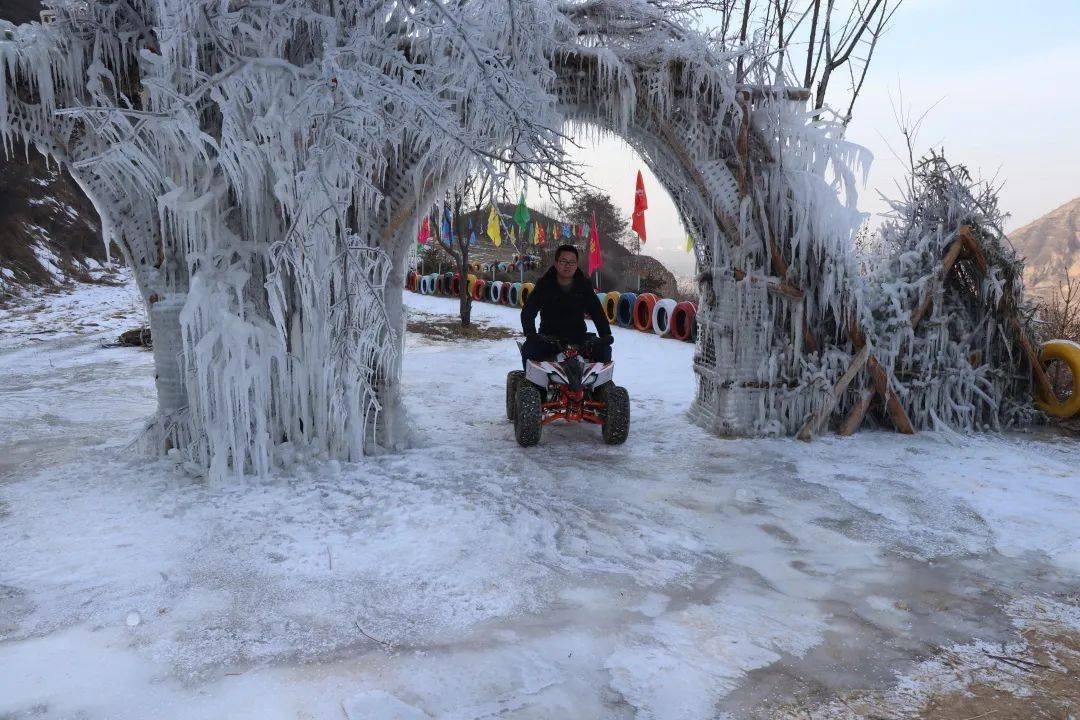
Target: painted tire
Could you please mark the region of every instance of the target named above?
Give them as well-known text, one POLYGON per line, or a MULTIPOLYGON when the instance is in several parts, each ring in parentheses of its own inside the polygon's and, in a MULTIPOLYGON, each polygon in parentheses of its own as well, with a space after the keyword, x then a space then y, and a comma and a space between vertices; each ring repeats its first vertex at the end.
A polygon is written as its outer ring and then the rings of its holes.
POLYGON ((604 297, 601 303, 605 314, 610 324, 615 324, 617 317, 617 310, 621 293, 610 291, 604 297))
POLYGON ((519 292, 518 303, 509 303, 516 306, 523 307, 529 296, 532 292, 534 288, 534 283, 528 282, 522 284, 519 292))
POLYGON ((520 297, 521 286, 520 283, 511 283, 508 292, 508 304, 513 305, 517 305, 520 297))
POLYGON ((606 298, 606 293, 602 292, 595 292, 596 296, 599 304, 603 309, 605 304, 606 298))
POLYGON ((474 300, 481 301, 485 298, 487 282, 479 278, 473 287, 472 296, 474 300))
POLYGON ((677 304, 676 300, 668 299, 660 299, 654 304, 651 320, 652 329, 654 333, 662 337, 666 336, 670 333, 671 315, 677 304))
POLYGON ((453 295, 453 286, 455 274, 451 271, 449 271, 443 274, 443 289, 445 294, 449 295, 453 295))
POLYGON ((642 293, 644 294, 638 295, 634 305, 633 322, 635 329, 645 332, 652 330, 652 318, 653 310, 659 298, 651 293, 642 293))
POLYGON ((494 281, 489 283, 488 282, 487 293, 487 301, 494 303, 498 303, 501 292, 502 282, 500 281, 494 281))
POLYGON ((696 309, 692 302, 684 301, 676 304, 671 313, 670 327, 669 331, 672 337, 684 341, 689 341, 694 333, 693 327, 696 323, 696 309))
POLYGON ((404 287, 411 290, 413 281, 416 275, 415 271, 411 271, 406 274, 405 280, 404 287))
POLYGON ((1080 414, 1080 343, 1064 340, 1051 340, 1042 344, 1040 351, 1040 361, 1044 366, 1053 360, 1059 360, 1063 362, 1069 367, 1072 374, 1072 387, 1071 396, 1063 400, 1055 397, 1048 397, 1043 393, 1039 391, 1036 403, 1037 407, 1052 416, 1060 418, 1069 418, 1080 414))
POLYGON ((452 279, 451 288, 453 296, 459 297, 461 293, 461 278, 460 274, 455 274, 452 279))
POLYGON ((616 322, 621 327, 628 328, 633 326, 633 322, 634 308, 637 297, 636 293, 628 292, 620 295, 616 310, 616 322))
POLYGON ((445 294, 444 289, 444 277, 441 275, 436 275, 433 282, 434 294, 438 294, 440 295, 445 294))
POLYGON ((498 302, 504 305, 509 305, 510 282, 503 282, 501 286, 501 290, 498 302))
POLYGON ((430 278, 427 276, 422 276, 419 281, 419 292, 424 295, 429 294, 429 290, 430 278))

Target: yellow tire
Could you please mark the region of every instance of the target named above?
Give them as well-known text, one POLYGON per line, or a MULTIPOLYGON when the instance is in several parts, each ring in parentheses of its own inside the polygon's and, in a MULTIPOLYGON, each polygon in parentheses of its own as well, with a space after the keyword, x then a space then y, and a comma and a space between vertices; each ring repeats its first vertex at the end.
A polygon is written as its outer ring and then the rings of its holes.
POLYGON ((620 297, 620 292, 612 291, 606 294, 603 304, 605 314, 610 324, 616 324, 617 311, 620 297))
POLYGON ((521 284, 521 289, 518 295, 518 306, 523 307, 528 296, 534 290, 534 284, 529 282, 521 284))
POLYGON ((1036 405, 1041 410, 1052 416, 1060 418, 1069 418, 1080 414, 1080 344, 1066 340, 1051 340, 1043 343, 1040 352, 1040 362, 1045 366, 1053 360, 1059 360, 1063 362, 1070 368, 1072 375, 1072 395, 1063 400, 1055 397, 1048 397, 1040 390, 1038 394, 1036 405))
POLYGON ((469 275, 468 278, 467 290, 470 297, 474 296, 474 289, 477 282, 477 278, 475 276, 469 275))

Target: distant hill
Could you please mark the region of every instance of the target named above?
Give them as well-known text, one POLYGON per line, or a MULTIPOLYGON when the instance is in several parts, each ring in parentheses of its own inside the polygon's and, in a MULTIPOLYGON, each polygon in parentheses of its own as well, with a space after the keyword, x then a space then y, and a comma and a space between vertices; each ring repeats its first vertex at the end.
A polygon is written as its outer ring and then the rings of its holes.
POLYGON ((23 288, 53 286, 75 280, 90 280, 105 259, 99 220, 95 210, 69 175, 54 164, 48 164, 40 154, 31 149, 28 156, 17 148, 14 157, 5 159, 0 155, 0 299, 23 288))
POLYGON ((1080 198, 1075 198, 1029 224, 1009 234, 1009 238, 1019 254, 1027 258, 1025 280, 1029 289, 1036 294, 1046 295, 1055 291, 1059 280, 1063 278, 1066 270, 1075 278, 1080 278, 1080 198))
POLYGON ((13 23, 18 24, 40 20, 41 4, 40 0, 3 0, 0 4, 0 20, 7 20, 13 23))

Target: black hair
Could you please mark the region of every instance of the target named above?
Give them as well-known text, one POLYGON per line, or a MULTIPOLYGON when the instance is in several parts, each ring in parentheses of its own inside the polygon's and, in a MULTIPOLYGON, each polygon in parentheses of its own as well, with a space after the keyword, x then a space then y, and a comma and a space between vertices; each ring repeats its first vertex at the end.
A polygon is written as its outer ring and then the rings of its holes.
POLYGON ((560 254, 564 252, 572 252, 579 261, 580 259, 579 251, 577 247, 571 244, 563 244, 556 249, 554 257, 557 260, 560 254))

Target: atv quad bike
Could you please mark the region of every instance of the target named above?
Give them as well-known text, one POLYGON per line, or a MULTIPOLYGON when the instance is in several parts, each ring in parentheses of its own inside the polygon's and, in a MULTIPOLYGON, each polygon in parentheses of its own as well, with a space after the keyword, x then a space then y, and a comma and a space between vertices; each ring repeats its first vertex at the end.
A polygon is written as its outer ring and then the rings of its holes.
POLYGON ((590 336, 581 347, 544 335, 545 340, 557 348, 559 352, 553 361, 526 361, 526 369, 508 372, 506 387, 506 409, 508 419, 514 422, 516 440, 522 447, 539 444, 542 427, 559 419, 572 423, 585 422, 601 425, 603 441, 608 444, 622 444, 627 439, 630 419, 629 396, 625 388, 615 385, 612 379, 614 366, 612 362, 592 362, 588 359, 595 344, 606 341, 590 336))

